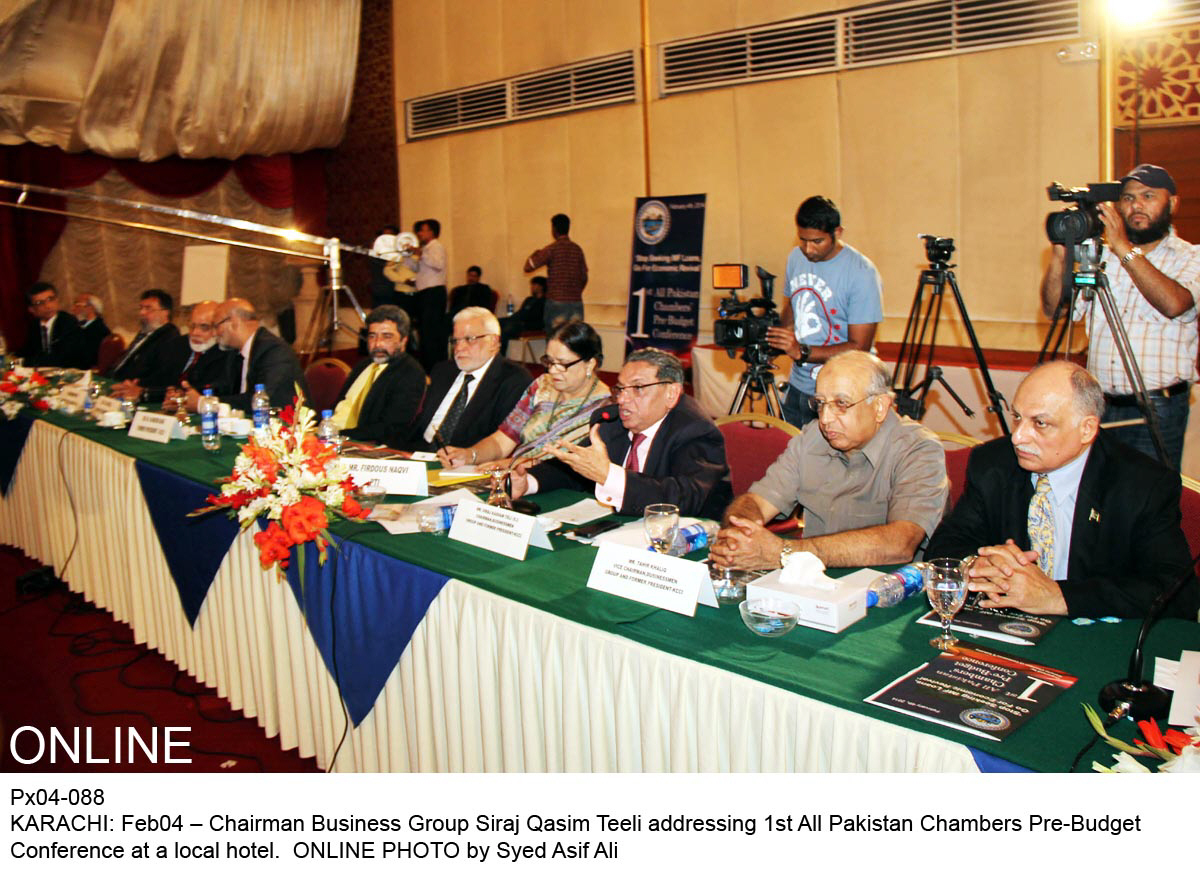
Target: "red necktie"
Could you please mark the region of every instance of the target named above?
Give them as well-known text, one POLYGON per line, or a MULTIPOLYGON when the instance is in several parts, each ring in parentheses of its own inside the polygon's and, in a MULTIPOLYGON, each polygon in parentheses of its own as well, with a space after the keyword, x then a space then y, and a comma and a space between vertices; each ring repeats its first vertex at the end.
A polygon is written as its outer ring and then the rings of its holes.
POLYGON ((632 440, 630 449, 625 464, 626 469, 635 473, 640 472, 640 464, 638 458, 638 450, 640 445, 646 438, 643 433, 637 433, 632 435, 632 440))

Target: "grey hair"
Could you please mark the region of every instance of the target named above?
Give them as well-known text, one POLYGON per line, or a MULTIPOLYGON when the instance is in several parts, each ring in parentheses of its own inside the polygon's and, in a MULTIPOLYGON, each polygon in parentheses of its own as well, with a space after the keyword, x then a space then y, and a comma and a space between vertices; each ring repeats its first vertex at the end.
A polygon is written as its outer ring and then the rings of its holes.
POLYGON ((891 387, 891 377, 884 362, 874 354, 855 349, 837 353, 828 360, 827 364, 841 361, 858 365, 864 368, 868 373, 868 383, 866 387, 867 396, 894 396, 891 387))
POLYGON ((485 308, 477 306, 464 307, 455 315, 453 320, 454 324, 471 319, 480 319, 484 322, 484 334, 499 336, 501 332, 499 322, 494 313, 485 308))
POLYGON ((1077 367, 1071 372, 1070 381, 1073 397, 1073 404, 1076 410, 1082 417, 1093 416, 1098 418, 1102 417, 1105 409, 1105 400, 1102 388, 1093 374, 1081 367, 1077 367))
POLYGON ((367 326, 390 320, 395 324, 400 337, 408 337, 410 333, 410 321, 408 315, 398 306, 391 304, 386 304, 375 307, 368 315, 366 321, 367 326))
POLYGON ((103 303, 96 295, 88 293, 80 294, 78 299, 93 308, 98 316, 103 316, 103 303))
POLYGON ((656 366, 656 377, 661 380, 682 384, 684 380, 684 372, 682 364, 677 357, 663 350, 652 347, 648 347, 633 352, 626 359, 625 363, 646 362, 656 366))

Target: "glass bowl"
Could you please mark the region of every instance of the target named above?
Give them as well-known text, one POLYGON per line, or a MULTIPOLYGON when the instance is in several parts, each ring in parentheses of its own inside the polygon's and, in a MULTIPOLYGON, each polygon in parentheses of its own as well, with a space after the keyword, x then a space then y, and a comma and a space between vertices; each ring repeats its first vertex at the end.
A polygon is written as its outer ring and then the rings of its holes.
POLYGON ((783 636, 793 630, 797 623, 799 615, 799 607, 791 601, 773 598, 758 598, 751 600, 744 600, 739 607, 742 620, 749 629, 760 636, 771 638, 783 636))

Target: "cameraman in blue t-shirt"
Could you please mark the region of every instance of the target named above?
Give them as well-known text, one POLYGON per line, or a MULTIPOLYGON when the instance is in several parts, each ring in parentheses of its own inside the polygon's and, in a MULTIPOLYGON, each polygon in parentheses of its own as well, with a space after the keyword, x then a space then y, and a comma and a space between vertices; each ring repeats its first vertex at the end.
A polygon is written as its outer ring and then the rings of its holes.
MULTIPOLYGON (((782 326, 768 329, 768 342, 794 361, 783 406, 783 418, 800 428, 818 417, 810 404, 815 390, 815 376, 822 363, 839 352, 854 349, 870 352, 878 323, 882 320, 882 285, 879 271, 869 259, 842 240, 843 230, 839 210, 829 198, 815 195, 802 202, 796 214, 798 246, 789 254, 786 270, 787 287, 781 311, 782 326)), ((856 404, 864 398, 842 398, 856 404)), ((836 415, 833 404, 826 406, 836 415)))

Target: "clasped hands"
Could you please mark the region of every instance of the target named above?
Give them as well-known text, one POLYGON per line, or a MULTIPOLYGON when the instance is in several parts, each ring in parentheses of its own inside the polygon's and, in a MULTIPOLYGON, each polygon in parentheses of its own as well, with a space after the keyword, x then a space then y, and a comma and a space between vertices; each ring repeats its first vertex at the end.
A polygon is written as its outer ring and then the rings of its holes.
POLYGON ((767 530, 761 522, 730 515, 710 549, 711 560, 718 566, 741 570, 772 569, 779 567, 783 541, 767 530))
POLYGON ((1011 538, 1002 545, 982 547, 978 551, 978 557, 968 566, 969 591, 983 593, 986 597, 977 604, 985 608, 1011 607, 1033 614, 1066 615, 1067 607, 1060 586, 1039 568, 1037 552, 1021 550, 1011 538))

